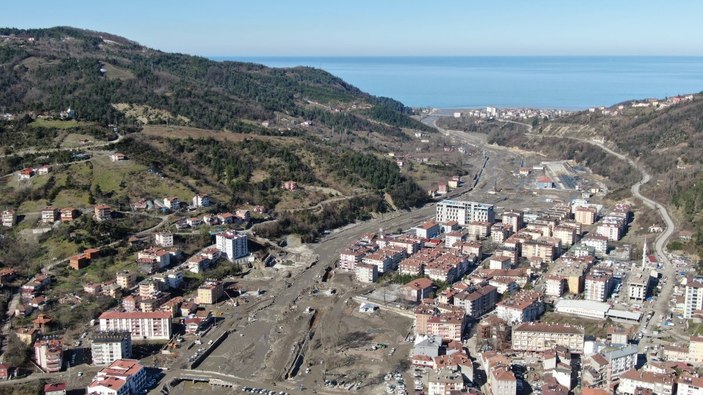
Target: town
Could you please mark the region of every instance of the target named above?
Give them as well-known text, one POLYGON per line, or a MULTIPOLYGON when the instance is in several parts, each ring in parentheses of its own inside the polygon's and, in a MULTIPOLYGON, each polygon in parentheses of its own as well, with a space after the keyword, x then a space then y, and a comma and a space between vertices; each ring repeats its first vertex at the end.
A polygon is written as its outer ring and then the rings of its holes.
MULTIPOLYGON (((103 311, 79 333, 56 333, 52 315, 46 308, 57 284, 53 272, 60 265, 73 272, 84 272, 115 254, 114 243, 93 248, 51 265, 25 283, 20 284, 9 314, 29 318, 24 326, 12 328, 21 343, 33 347, 33 364, 49 378, 45 393, 61 393, 88 374, 93 378, 84 389, 91 394, 139 393, 154 389, 161 394, 178 393, 188 381, 198 389, 198 382, 255 393, 298 393, 322 384, 329 391, 412 393, 570 394, 577 390, 584 394, 695 394, 703 388, 696 365, 703 362, 703 338, 687 335, 687 323, 699 320, 703 304, 703 278, 693 276, 685 258, 672 256, 675 268, 647 247, 663 229, 656 224, 647 228, 641 250, 621 240, 630 232, 635 210, 629 200, 603 205, 603 188, 563 162, 542 162, 529 167, 523 158, 511 176, 520 187, 532 191, 533 199, 503 196, 491 185, 481 195, 501 204, 461 200, 462 194, 474 192, 481 178, 451 177, 429 193, 440 198, 424 209, 430 215, 405 218, 408 229, 365 231, 353 227, 346 239, 336 230, 320 243, 317 256, 309 251, 269 244, 246 226, 254 215, 265 215, 262 207, 241 208, 233 212, 213 212, 214 203, 208 195, 196 194, 187 203, 174 196, 131 203, 133 213, 155 212, 172 222, 170 229, 131 235, 127 241, 134 258, 133 270, 117 269, 109 282, 84 281, 82 293, 61 294, 59 303, 73 306, 98 297, 117 300, 117 307, 103 311), (222 359, 242 358, 248 347, 242 341, 263 330, 304 339, 288 350, 277 350, 288 385, 285 391, 256 387, 256 381, 223 372, 222 359), (331 323, 318 322, 322 313, 351 315, 344 320, 365 330, 322 335, 337 338, 335 347, 309 341, 331 323), (204 232, 215 243, 185 254, 180 235, 204 232), (267 328, 265 313, 279 304, 284 312, 275 322, 286 320, 290 311, 291 327, 267 328), (333 265, 313 271, 323 248, 332 248, 333 265), (344 365, 327 360, 321 369, 313 360, 329 351, 345 357, 344 365), (668 283, 672 285, 670 300, 658 301, 668 283), (382 370, 387 357, 397 361, 391 370, 382 370), (354 369, 361 364, 373 369, 361 375, 354 369), (662 321, 651 321, 660 304, 662 321), (379 385, 367 380, 375 375, 383 379, 379 385), (299 297, 280 297, 287 292, 300 292, 299 297), (555 193, 558 198, 541 198, 542 193, 555 193), (268 274, 255 278, 258 270, 268 274)), ((102 224, 125 214, 103 203, 89 209, 45 207, 35 219, 50 230, 87 216, 102 224)), ((52 172, 49 166, 19 170, 16 177, 21 182, 52 172)), ((27 373, 3 363, 0 370, 7 380, 23 380, 27 373)), ((1 224, 9 228, 17 225, 17 212, 4 210, 1 224)), ((12 285, 17 273, 4 268, 0 276, 3 285, 12 285)), ((129 159, 117 151, 108 156, 115 164, 129 159)), ((296 182, 288 181, 280 188, 296 190, 296 182)), ((254 351, 249 358, 264 358, 254 351)))

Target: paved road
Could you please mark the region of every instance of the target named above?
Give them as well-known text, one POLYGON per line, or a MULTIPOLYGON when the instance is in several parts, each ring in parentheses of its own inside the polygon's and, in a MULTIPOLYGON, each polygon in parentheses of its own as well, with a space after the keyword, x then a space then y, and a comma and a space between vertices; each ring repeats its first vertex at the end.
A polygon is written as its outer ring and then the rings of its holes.
POLYGON ((122 134, 117 134, 117 139, 101 143, 78 147, 71 147, 57 148, 38 150, 34 149, 26 150, 8 154, 4 154, 0 155, 0 158, 19 156, 30 154, 40 154, 56 152, 64 151, 81 150, 90 150, 107 146, 107 145, 119 143, 124 137, 122 134))

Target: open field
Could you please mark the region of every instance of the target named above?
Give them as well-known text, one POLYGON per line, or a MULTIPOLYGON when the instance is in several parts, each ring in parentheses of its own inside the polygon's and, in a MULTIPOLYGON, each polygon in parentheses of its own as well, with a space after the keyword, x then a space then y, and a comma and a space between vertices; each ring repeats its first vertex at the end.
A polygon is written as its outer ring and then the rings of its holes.
POLYGON ((191 138, 212 138, 216 140, 238 142, 247 139, 253 139, 269 141, 286 141, 291 142, 299 140, 297 137, 284 137, 266 136, 251 134, 238 133, 223 131, 219 131, 183 126, 149 125, 145 125, 140 133, 147 136, 153 136, 182 139, 191 138))
POLYGON ((71 133, 66 135, 61 142, 61 148, 79 148, 83 146, 96 144, 97 140, 92 136, 84 134, 75 133, 71 133))
POLYGON ((61 129, 67 129, 80 126, 87 126, 94 125, 94 123, 90 122, 71 120, 51 120, 38 118, 30 124, 30 127, 39 127, 61 129))

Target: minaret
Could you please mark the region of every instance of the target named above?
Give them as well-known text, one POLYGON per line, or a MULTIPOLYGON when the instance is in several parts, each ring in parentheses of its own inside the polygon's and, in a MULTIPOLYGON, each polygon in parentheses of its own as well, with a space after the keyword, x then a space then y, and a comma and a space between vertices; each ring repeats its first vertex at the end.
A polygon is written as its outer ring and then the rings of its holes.
POLYGON ((643 268, 646 267, 647 257, 647 240, 645 236, 644 240, 643 251, 642 262, 642 266, 643 268))

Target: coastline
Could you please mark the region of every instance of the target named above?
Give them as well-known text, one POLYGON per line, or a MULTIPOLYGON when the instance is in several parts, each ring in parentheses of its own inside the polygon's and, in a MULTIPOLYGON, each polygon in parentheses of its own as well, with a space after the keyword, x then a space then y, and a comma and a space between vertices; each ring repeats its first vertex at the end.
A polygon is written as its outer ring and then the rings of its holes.
POLYGON ((384 57, 369 56, 313 57, 243 57, 215 56, 213 60, 251 62, 277 68, 303 66, 322 69, 373 95, 391 97, 412 108, 437 108, 453 110, 469 110, 489 107, 504 108, 523 108, 580 111, 594 107, 611 106, 632 100, 653 97, 664 98, 703 90, 703 57, 689 56, 484 56, 450 57, 437 56, 421 57, 402 56, 384 57))

